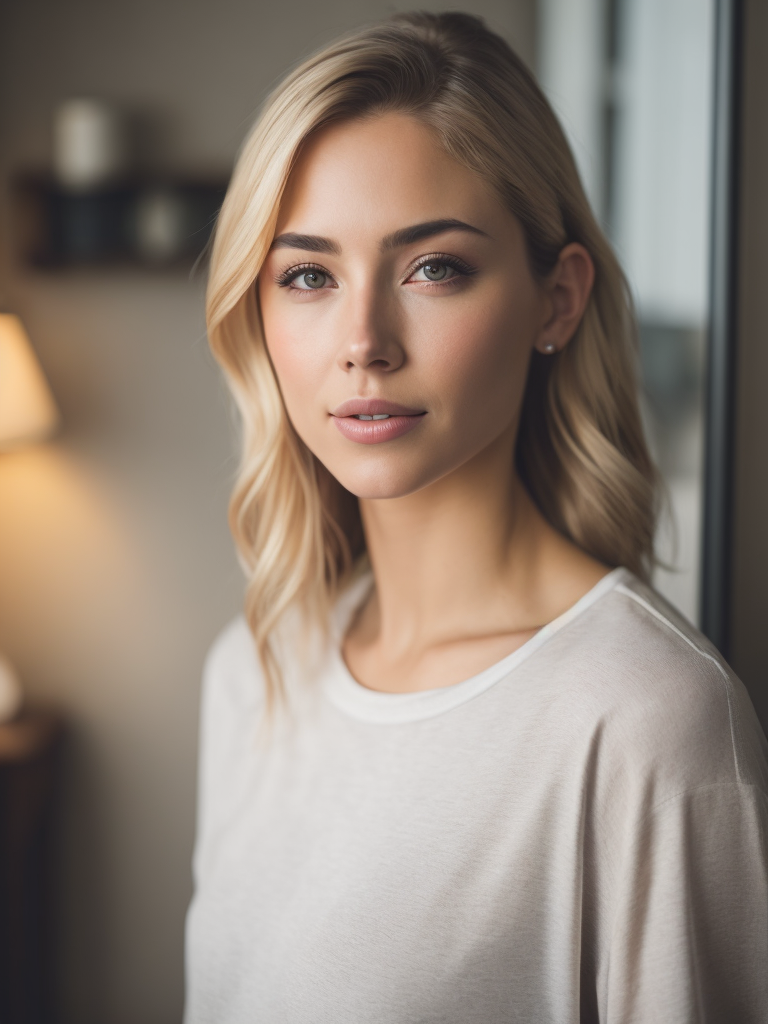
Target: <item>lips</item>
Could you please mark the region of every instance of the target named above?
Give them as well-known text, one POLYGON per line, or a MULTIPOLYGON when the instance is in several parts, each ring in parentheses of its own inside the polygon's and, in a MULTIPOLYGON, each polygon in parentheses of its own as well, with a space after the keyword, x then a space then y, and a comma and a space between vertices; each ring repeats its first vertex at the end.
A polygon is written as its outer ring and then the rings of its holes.
POLYGON ((344 437, 355 442, 365 444, 378 444, 402 436, 418 426, 426 414, 425 410, 418 409, 379 399, 351 399, 338 406, 331 414, 337 428, 344 437))
POLYGON ((413 408, 389 401, 378 399, 369 399, 355 398, 345 402, 332 411, 331 415, 342 418, 361 415, 368 416, 379 415, 402 416, 417 416, 425 414, 425 410, 418 408, 413 408))

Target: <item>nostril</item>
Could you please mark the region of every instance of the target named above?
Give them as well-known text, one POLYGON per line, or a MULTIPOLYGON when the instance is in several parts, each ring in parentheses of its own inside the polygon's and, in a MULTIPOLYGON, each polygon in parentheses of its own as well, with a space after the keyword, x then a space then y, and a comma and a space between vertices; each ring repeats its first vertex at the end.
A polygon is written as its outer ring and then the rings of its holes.
POLYGON ((350 360, 346 360, 346 369, 350 370, 356 367, 364 369, 377 369, 386 370, 391 368, 391 364, 389 360, 381 359, 376 359, 369 361, 362 362, 364 361, 357 362, 350 360))

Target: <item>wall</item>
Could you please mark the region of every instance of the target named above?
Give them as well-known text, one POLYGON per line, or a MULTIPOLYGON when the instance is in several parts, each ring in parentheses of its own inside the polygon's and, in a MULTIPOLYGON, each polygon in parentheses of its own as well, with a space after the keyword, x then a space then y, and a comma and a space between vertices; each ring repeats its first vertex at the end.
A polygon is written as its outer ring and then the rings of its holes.
POLYGON ((740 194, 741 212, 740 228, 736 422, 734 584, 732 658, 735 669, 748 686, 764 725, 768 732, 768 404, 765 393, 768 386, 768 254, 765 243, 768 227, 768 123, 764 114, 768 100, 768 8, 762 0, 746 0, 745 25, 742 174, 740 194))
MULTIPOLYGON (((401 7, 383 0, 337 0, 268 5, 240 0, 131 0, 6 0, 0 11, 0 302, 23 316, 62 410, 64 430, 52 445, 0 457, 0 647, 16 662, 31 701, 55 705, 65 713, 70 733, 64 791, 61 948, 64 1019, 75 1024, 169 1024, 182 1016, 182 921, 191 891, 189 867, 193 834, 198 681, 203 652, 220 626, 237 611, 243 590, 224 521, 236 447, 227 400, 205 345, 201 281, 167 273, 31 273, 13 264, 8 229, 8 175, 19 168, 44 165, 49 158, 50 117, 58 100, 69 95, 98 94, 152 116, 154 159, 162 165, 197 171, 227 169, 264 92, 290 63, 339 31, 401 7)), ((530 61, 533 53, 533 0, 478 0, 471 7, 507 36, 530 61)), ((420 0, 418 7, 439 9, 442 4, 420 0)))

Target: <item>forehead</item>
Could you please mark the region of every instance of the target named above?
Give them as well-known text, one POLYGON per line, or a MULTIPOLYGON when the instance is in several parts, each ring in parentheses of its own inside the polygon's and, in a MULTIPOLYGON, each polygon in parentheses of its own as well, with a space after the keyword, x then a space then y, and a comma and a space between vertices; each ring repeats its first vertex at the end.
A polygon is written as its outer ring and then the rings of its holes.
POLYGON ((408 114, 388 113, 328 126, 307 141, 290 176, 278 218, 277 233, 296 231, 340 238, 344 235, 381 237, 405 225, 445 218, 463 220, 485 230, 498 228, 499 217, 511 218, 482 178, 447 154, 433 131, 408 114))

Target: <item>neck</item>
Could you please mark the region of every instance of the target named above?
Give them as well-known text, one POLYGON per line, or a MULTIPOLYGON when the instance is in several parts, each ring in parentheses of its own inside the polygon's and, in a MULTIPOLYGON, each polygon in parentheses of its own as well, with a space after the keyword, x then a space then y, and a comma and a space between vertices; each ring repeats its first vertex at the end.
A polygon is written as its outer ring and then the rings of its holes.
POLYGON ((522 630, 539 627, 538 582, 548 535, 553 532, 544 522, 513 469, 513 444, 504 436, 487 450, 448 476, 411 495, 395 499, 361 500, 361 510, 377 593, 367 609, 367 632, 392 651, 407 651, 473 633, 505 632, 513 621, 522 630))

